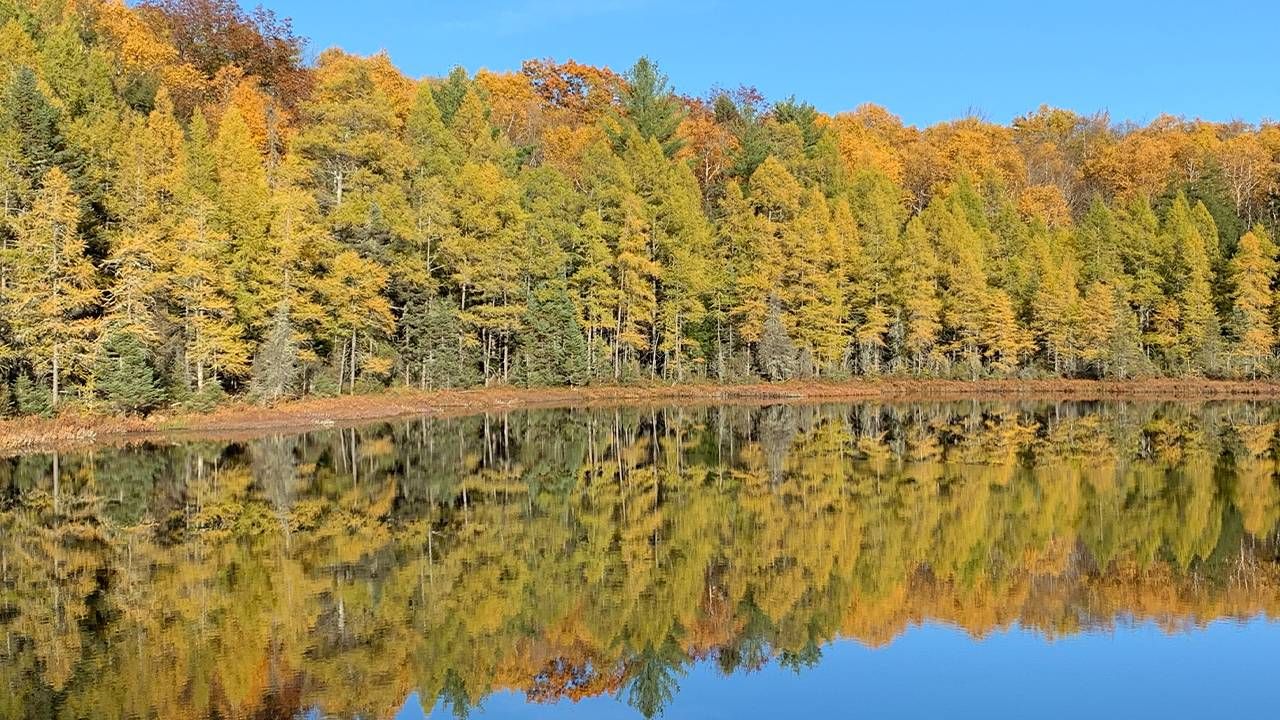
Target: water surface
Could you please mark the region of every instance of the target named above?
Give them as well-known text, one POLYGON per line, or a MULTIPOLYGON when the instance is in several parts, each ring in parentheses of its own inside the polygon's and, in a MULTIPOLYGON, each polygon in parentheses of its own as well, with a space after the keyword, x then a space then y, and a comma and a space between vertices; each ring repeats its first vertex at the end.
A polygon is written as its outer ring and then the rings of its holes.
POLYGON ((1135 717, 1268 716, 1280 633, 1280 489, 1276 474, 1280 406, 1263 403, 1005 403, 985 402, 528 411, 446 420, 421 419, 295 436, 111 448, 0 460, 0 718, 583 717, 1135 717))

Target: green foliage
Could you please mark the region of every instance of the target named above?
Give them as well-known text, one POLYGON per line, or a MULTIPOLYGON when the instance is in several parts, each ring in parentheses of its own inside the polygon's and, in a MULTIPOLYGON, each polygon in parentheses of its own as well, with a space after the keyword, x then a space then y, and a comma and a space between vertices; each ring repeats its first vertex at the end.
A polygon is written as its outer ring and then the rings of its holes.
POLYGON ((210 413, 228 396, 225 390, 219 383, 206 383, 204 387, 196 390, 190 394, 184 405, 186 409, 199 413, 210 413))
POLYGON ((15 134, 17 139, 17 173, 32 183, 38 180, 44 172, 56 164, 63 144, 59 123, 60 115, 56 107, 51 104, 39 87, 37 74, 29 67, 21 67, 9 79, 3 106, 4 113, 3 126, 15 134))
POLYGON ((18 413, 25 415, 33 415, 47 417, 52 415, 53 409, 53 403, 49 388, 41 384, 37 384, 28 373, 23 372, 19 374, 14 386, 14 396, 18 413))
POLYGON ((404 337, 403 361, 410 383, 424 389, 463 387, 476 383, 475 370, 465 355, 464 345, 465 339, 457 311, 445 298, 422 298, 411 301, 401 320, 404 337))
MULTIPOLYGON (((660 72, 656 64, 646 57, 640 57, 626 75, 627 83, 622 96, 622 109, 625 117, 642 139, 657 141, 667 156, 672 157, 682 147, 683 141, 675 135, 684 114, 677 99, 668 87, 668 78, 660 72)), ((622 140, 624 136, 616 136, 615 142, 622 140)))
POLYGON ((259 347, 253 362, 250 392, 259 402, 270 403, 295 394, 300 373, 297 344, 294 331, 289 315, 289 306, 283 303, 274 314, 267 336, 259 347))
POLYGON ((99 349, 93 372, 95 388, 102 399, 115 410, 127 413, 143 413, 160 405, 165 400, 165 394, 153 368, 147 347, 135 334, 114 328, 106 333, 99 349))
POLYGON ((770 303, 757 349, 757 362, 761 375, 770 381, 779 381, 794 378, 799 370, 800 358, 794 342, 783 323, 778 302, 775 300, 770 303))
POLYGON ((563 282, 535 290, 529 302, 526 317, 525 381, 529 386, 580 385, 587 381, 587 344, 572 302, 563 282))

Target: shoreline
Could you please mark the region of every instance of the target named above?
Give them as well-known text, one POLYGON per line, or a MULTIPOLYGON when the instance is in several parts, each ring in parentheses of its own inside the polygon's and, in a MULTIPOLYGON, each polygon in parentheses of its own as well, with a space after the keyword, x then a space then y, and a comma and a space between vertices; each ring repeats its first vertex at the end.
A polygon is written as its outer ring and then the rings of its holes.
POLYGON ((1189 379, 1150 379, 1127 381, 1068 380, 950 380, 886 379, 735 384, 696 383, 539 388, 503 386, 457 390, 424 391, 400 388, 375 394, 291 400, 264 407, 243 402, 229 403, 209 413, 158 412, 144 418, 93 414, 69 414, 51 418, 19 418, 0 420, 0 454, 13 455, 113 443, 172 440, 201 435, 214 435, 230 439, 266 434, 271 431, 300 432, 350 426, 412 416, 447 417, 495 411, 576 406, 594 407, 623 405, 748 403, 755 404, 882 400, 891 402, 982 400, 1059 400, 1063 401, 1130 400, 1157 401, 1280 400, 1280 382, 1189 379))

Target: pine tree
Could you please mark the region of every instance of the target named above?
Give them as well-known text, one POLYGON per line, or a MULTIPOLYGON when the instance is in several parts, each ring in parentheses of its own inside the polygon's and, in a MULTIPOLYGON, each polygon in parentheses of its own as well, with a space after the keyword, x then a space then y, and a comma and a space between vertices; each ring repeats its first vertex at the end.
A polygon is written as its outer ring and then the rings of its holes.
POLYGON ((165 394, 148 357, 149 353, 145 341, 126 327, 113 327, 105 332, 93 370, 95 390, 113 409, 127 413, 145 412, 159 406, 164 400, 165 394))
POLYGON ((416 375, 416 383, 422 389, 432 389, 468 386, 476 382, 474 367, 464 355, 464 334, 456 309, 448 298, 433 297, 412 299, 401 318, 404 337, 403 361, 411 381, 416 375))
POLYGON ((455 114, 461 105, 464 97, 471 84, 470 80, 465 69, 460 66, 455 66, 450 72, 445 80, 435 85, 432 90, 434 99, 444 123, 451 123, 455 114))
POLYGON ((44 173, 58 164, 64 143, 59 124, 61 114, 40 89, 38 77, 32 67, 19 67, 10 78, 4 100, 2 125, 13 132, 16 142, 16 171, 32 188, 39 182, 44 173))
POLYGON ((250 392, 259 402, 272 403, 297 392, 300 371, 298 347, 290 318, 290 306, 286 302, 280 304, 273 315, 268 332, 253 359, 250 392))
POLYGON ((783 322, 780 304, 776 299, 770 299, 769 308, 757 347, 757 363, 762 376, 771 381, 779 381, 794 378, 799 368, 799 357, 797 349, 783 322))
MULTIPOLYGON (((627 84, 622 93, 622 109, 638 135, 643 140, 655 139, 667 157, 673 157, 683 145, 683 141, 676 133, 684 114, 677 99, 667 86, 668 80, 648 57, 641 57, 626 74, 627 84)), ((625 139, 625 133, 615 135, 615 142, 620 143, 625 139)))
POLYGON ((529 301, 523 335, 526 385, 534 386, 557 385, 580 385, 587 381, 587 352, 586 341, 567 290, 563 283, 558 283, 535 290, 529 301))

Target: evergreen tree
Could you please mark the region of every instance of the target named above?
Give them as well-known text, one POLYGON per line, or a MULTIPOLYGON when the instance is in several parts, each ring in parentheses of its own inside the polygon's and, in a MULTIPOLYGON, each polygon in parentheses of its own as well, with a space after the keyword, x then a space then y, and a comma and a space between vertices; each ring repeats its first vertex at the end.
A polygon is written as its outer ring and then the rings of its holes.
POLYGON ((116 327, 107 330, 99 347, 93 373, 96 392, 114 409, 128 413, 145 412, 158 406, 163 402, 165 395, 149 359, 147 347, 144 340, 126 328, 116 327))
POLYGON ((404 338, 403 360, 407 376, 422 389, 465 387, 476 382, 474 368, 464 354, 464 334, 456 309, 447 298, 416 298, 410 302, 402 318, 404 338))
POLYGON ((4 99, 3 114, 0 124, 14 134, 16 142, 16 170, 32 187, 38 182, 45 172, 57 164, 64 147, 64 143, 59 125, 60 113, 40 89, 38 76, 31 67, 19 67, 10 78, 4 99))
MULTIPOLYGON (((655 139, 667 156, 672 158, 683 145, 683 141, 675 134, 684 116, 678 100, 667 86, 668 78, 659 71, 656 65, 646 57, 640 57, 626 75, 627 84, 622 93, 622 110, 642 140, 655 139)), ((615 142, 622 142, 626 136, 618 133, 615 137, 615 142)))
POLYGON ((29 374, 21 371, 15 383, 14 392, 17 410, 22 415, 48 416, 52 414, 54 407, 48 389, 35 382, 29 374))
POLYGON ((281 304, 274 313, 268 332, 253 359, 250 393, 261 402, 268 403, 277 401, 296 392, 300 373, 298 347, 290 317, 290 309, 287 302, 281 304))
POLYGON ((450 72, 444 81, 437 84, 432 90, 433 96, 443 121, 447 124, 452 123, 455 114, 462 104, 464 97, 471 86, 471 81, 465 69, 460 66, 455 66, 450 72))
POLYGON ((581 385, 587 381, 587 344, 571 299, 564 284, 558 282, 534 292, 528 303, 523 338, 526 347, 524 355, 526 384, 533 386, 558 385, 581 385))
POLYGON ((799 358, 797 349, 783 322, 780 304, 776 299, 770 299, 769 308, 757 347, 757 361, 760 373, 765 378, 772 381, 779 381, 794 378, 799 368, 799 358))

